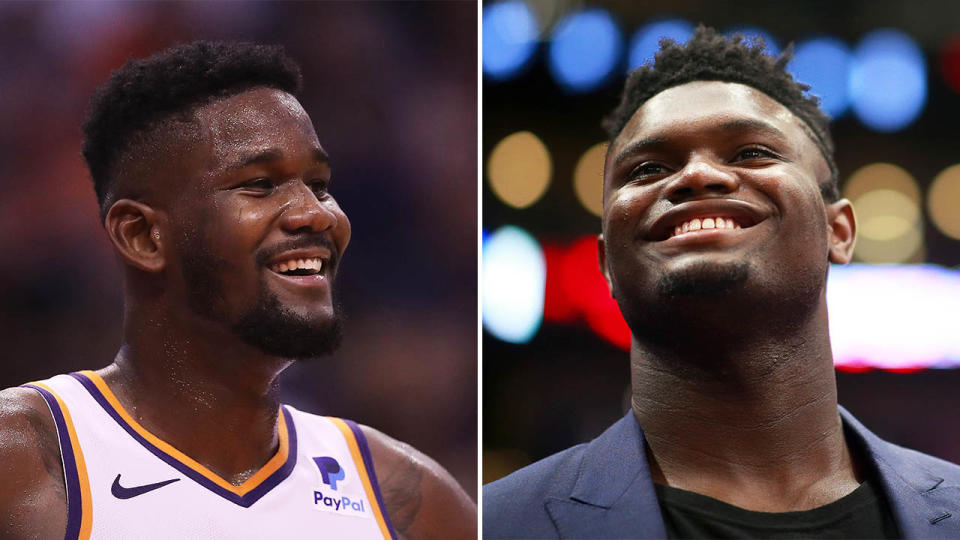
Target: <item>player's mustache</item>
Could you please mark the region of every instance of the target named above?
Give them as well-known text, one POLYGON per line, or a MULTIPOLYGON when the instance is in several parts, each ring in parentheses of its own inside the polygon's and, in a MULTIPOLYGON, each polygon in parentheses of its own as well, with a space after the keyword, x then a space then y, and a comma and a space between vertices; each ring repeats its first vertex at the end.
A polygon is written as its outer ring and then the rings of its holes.
POLYGON ((324 248, 330 251, 330 256, 329 265, 334 269, 338 263, 339 255, 336 247, 324 233, 304 233, 296 237, 262 249, 256 253, 256 259, 259 265, 266 265, 274 257, 285 252, 302 249, 319 248, 324 248))

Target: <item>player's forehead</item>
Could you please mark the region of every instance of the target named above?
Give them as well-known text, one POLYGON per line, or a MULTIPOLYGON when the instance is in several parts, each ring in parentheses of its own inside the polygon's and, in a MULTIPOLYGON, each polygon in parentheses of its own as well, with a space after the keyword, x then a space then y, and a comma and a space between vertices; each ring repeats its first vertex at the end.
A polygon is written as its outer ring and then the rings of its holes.
POLYGON ((611 144, 608 159, 639 140, 665 138, 687 131, 704 133, 715 127, 720 133, 752 128, 757 129, 769 128, 800 142, 807 137, 798 119, 789 109, 766 94, 750 86, 737 83, 714 81, 695 81, 666 89, 647 100, 634 113, 621 132, 611 144))
POLYGON ((215 162, 233 162, 237 155, 247 154, 258 149, 301 150, 313 152, 320 148, 310 117, 295 97, 283 91, 271 88, 259 87, 216 100, 197 109, 196 115, 210 159, 215 162))

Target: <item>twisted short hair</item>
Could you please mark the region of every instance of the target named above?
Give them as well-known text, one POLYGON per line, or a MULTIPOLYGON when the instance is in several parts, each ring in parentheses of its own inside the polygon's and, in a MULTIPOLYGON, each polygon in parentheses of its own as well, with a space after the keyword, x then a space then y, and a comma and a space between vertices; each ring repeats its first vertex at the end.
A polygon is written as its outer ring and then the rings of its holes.
POLYGON ((821 192, 825 201, 832 202, 840 198, 837 182, 838 172, 834 157, 834 147, 829 130, 829 118, 820 110, 818 97, 805 94, 811 87, 795 80, 785 68, 793 56, 791 44, 778 58, 767 54, 762 40, 746 41, 741 34, 728 39, 714 29, 700 25, 685 46, 666 38, 662 39, 653 64, 640 66, 628 76, 619 105, 604 119, 603 125, 611 141, 617 137, 639 107, 655 95, 669 88, 696 81, 718 81, 738 83, 755 88, 782 104, 804 123, 813 142, 818 146, 830 169, 830 178, 821 184, 821 192))
POLYGON ((83 154, 91 174, 103 218, 116 183, 116 165, 124 153, 131 151, 132 142, 155 130, 169 120, 187 113, 215 99, 236 94, 257 86, 271 87, 293 94, 298 94, 302 86, 302 78, 299 67, 285 52, 281 46, 268 46, 249 43, 198 41, 170 48, 144 59, 131 60, 117 70, 94 92, 83 128, 84 134, 83 154))

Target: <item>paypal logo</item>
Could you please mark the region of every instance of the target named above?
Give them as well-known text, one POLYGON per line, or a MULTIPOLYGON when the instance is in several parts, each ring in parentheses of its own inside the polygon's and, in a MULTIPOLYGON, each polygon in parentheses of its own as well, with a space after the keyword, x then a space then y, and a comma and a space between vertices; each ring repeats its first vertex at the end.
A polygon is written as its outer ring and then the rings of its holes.
POLYGON ((314 505, 321 505, 327 509, 336 512, 342 512, 361 515, 366 514, 366 508, 363 499, 353 500, 346 496, 338 497, 325 496, 321 491, 314 491, 314 505))
POLYGON ((337 482, 345 479, 345 472, 335 458, 327 456, 315 457, 313 459, 320 471, 323 483, 329 485, 332 490, 337 491, 337 482))

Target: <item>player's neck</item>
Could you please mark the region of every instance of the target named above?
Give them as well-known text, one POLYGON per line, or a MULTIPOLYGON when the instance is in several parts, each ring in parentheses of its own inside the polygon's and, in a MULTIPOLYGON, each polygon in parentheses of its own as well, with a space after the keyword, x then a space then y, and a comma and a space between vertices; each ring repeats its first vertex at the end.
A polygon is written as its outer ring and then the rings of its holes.
MULTIPOLYGON (((822 314, 785 335, 782 331, 775 337, 759 328, 754 340, 742 339, 727 344, 722 338, 699 342, 695 339, 668 348, 635 342, 631 355, 634 414, 644 429, 655 481, 702 493, 750 509, 768 511, 799 510, 830 502, 857 486, 850 454, 845 442, 837 409, 836 386, 824 309, 822 314)), ((722 329, 698 327, 702 335, 722 336, 722 329)))
POLYGON ((169 316, 155 316, 150 320, 134 319, 128 311, 124 343, 113 364, 100 372, 121 403, 145 428, 229 481, 241 481, 256 472, 277 450, 277 424, 278 416, 277 377, 290 361, 268 357, 228 336, 198 335, 198 327, 169 316))

